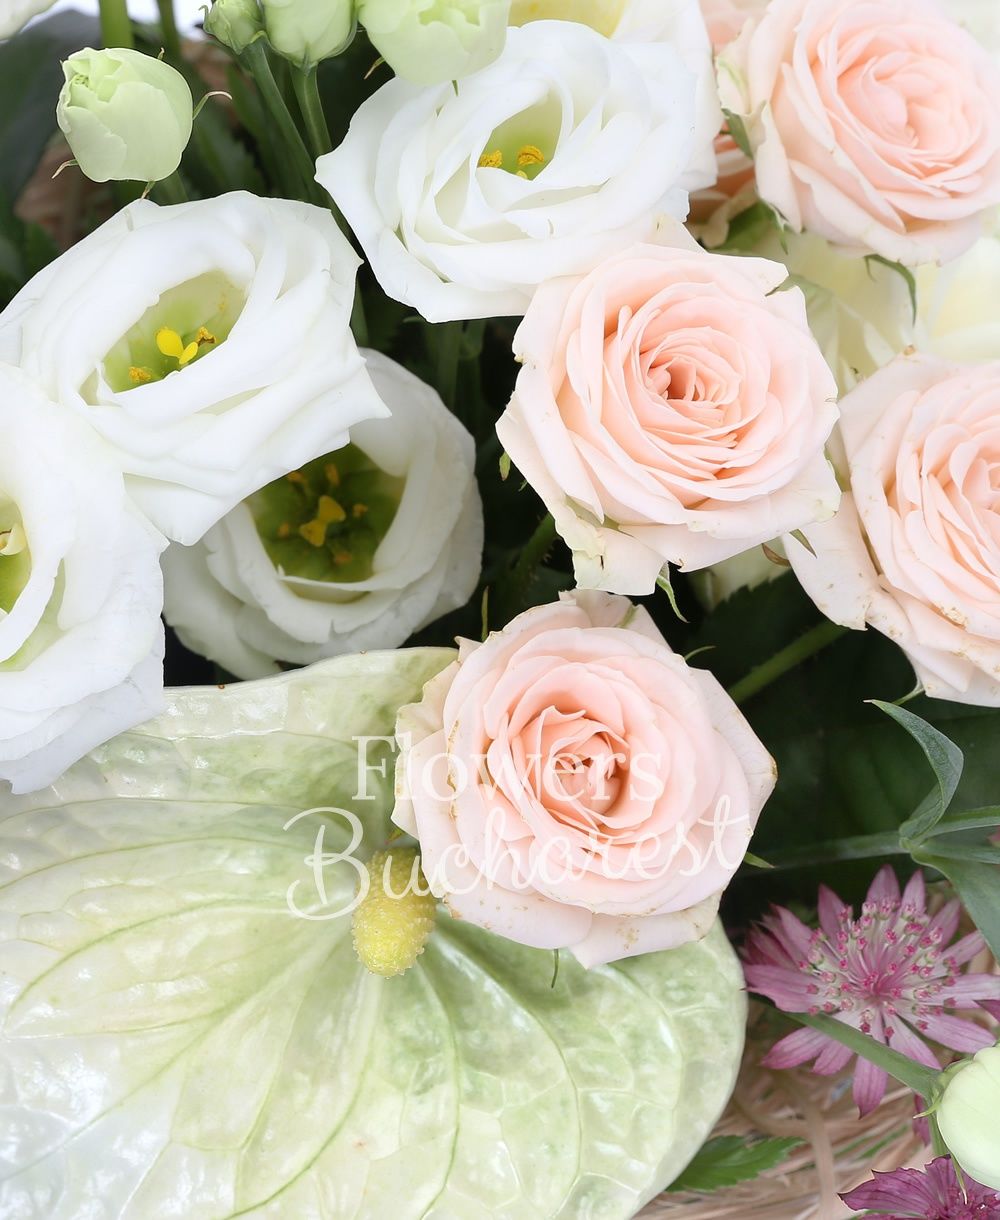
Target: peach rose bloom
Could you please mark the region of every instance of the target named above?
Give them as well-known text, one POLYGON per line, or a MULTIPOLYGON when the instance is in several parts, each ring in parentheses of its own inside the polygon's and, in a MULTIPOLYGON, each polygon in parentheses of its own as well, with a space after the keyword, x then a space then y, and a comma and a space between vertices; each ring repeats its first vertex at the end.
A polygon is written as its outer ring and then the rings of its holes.
POLYGON ((666 563, 695 571, 809 523, 832 516, 840 500, 836 477, 823 452, 837 416, 836 384, 808 327, 803 297, 798 288, 776 291, 788 274, 782 265, 764 260, 705 253, 681 230, 674 247, 640 245, 610 259, 582 279, 550 282, 537 293, 515 338, 515 353, 523 365, 512 400, 496 429, 512 461, 545 502, 574 557, 578 585, 620 593, 649 594, 666 563))
MULTIPOLYGON (((729 219, 756 202, 753 162, 739 147, 725 127, 715 139, 715 149, 718 166, 718 176, 716 185, 691 193, 689 222, 698 227, 699 236, 707 237, 709 245, 718 245, 725 239, 729 219), (707 226, 712 225, 713 218, 718 218, 715 226, 703 233, 707 226)), ((767 0, 701 0, 701 7, 714 52, 718 53, 737 37, 748 19, 762 11, 767 0)))
POLYGON ((400 709, 396 823, 418 839, 427 882, 455 916, 521 943, 545 949, 569 948, 585 967, 701 939, 714 921, 720 896, 743 859, 759 814, 775 783, 775 764, 731 700, 709 672, 690 667, 666 645, 647 613, 619 597, 576 590, 555 603, 527 611, 482 644, 462 641, 458 660, 426 685, 421 702, 400 709))
POLYGON ((763 16, 749 24, 718 61, 719 82, 724 108, 743 117, 755 155, 757 190, 798 231, 807 230, 852 249, 908 264, 949 260, 970 246, 981 232, 983 212, 1000 203, 1000 79, 991 56, 933 0, 772 0, 763 16))
POLYGON ((968 366, 918 354, 900 357, 867 380, 843 400, 841 429, 851 488, 835 520, 805 531, 815 557, 798 541, 786 540, 788 558, 809 595, 830 619, 857 630, 869 623, 897 642, 908 655, 928 696, 983 706, 1000 706, 1000 362, 968 366))

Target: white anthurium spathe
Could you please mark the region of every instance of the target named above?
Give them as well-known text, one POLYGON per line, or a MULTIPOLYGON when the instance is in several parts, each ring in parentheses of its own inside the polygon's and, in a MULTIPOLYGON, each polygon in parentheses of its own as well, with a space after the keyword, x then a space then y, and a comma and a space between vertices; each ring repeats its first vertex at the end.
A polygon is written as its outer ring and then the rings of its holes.
POLYGON ((368 370, 392 417, 356 424, 348 447, 319 457, 239 504, 194 547, 173 546, 164 557, 167 619, 186 645, 242 679, 278 672, 281 663, 306 664, 343 653, 398 646, 421 627, 468 601, 478 581, 482 559, 483 515, 475 473, 474 440, 431 387, 385 356, 367 351, 368 370))
POLYGON ((698 94, 696 82, 704 65, 687 63, 685 39, 650 44, 613 41, 576 22, 544 21, 510 29, 504 53, 488 67, 457 82, 423 88, 398 79, 388 82, 360 107, 341 146, 318 161, 318 177, 348 219, 385 291, 433 321, 523 314, 538 284, 553 278, 587 272, 609 255, 638 240, 653 240, 663 228, 675 229, 688 213, 688 192, 715 180, 713 139, 721 118, 716 100, 698 94))
POLYGON ((164 208, 145 200, 131 204, 33 278, 0 316, 0 359, 21 367, 54 401, 89 424, 126 475, 129 492, 158 529, 171 539, 191 544, 248 494, 311 458, 344 444, 352 424, 386 415, 349 329, 358 259, 328 212, 307 204, 240 193, 164 208))
POLYGON ((53 6, 56 0, 0 0, 0 40, 12 37, 32 18, 45 12, 53 6))
POLYGON ((384 847, 390 828, 392 766, 387 743, 370 742, 359 788, 359 736, 390 740, 397 712, 454 658, 452 650, 418 649, 339 658, 255 683, 171 692, 166 716, 109 744, 64 777, 58 789, 0 805, 0 937, 6 973, 0 1006, 5 1145, 0 1214, 26 1220, 80 1220, 98 1207, 102 1220, 362 1217, 366 1220, 526 1220, 626 1220, 675 1178, 708 1136, 736 1081, 747 1006, 739 964, 718 922, 703 941, 587 971, 567 955, 554 982, 552 954, 513 943, 439 911, 436 927, 410 971, 389 981, 366 972, 352 952, 350 908, 359 883, 358 863, 384 847), (320 865, 322 896, 311 861, 316 851, 343 854, 339 864, 320 865))
POLYGON ((16 370, 0 365, 0 638, 0 790, 9 782, 15 792, 32 791, 50 783, 94 746, 156 714, 162 708, 163 674, 162 585, 158 558, 164 542, 127 499, 122 479, 87 428, 49 402, 16 370))

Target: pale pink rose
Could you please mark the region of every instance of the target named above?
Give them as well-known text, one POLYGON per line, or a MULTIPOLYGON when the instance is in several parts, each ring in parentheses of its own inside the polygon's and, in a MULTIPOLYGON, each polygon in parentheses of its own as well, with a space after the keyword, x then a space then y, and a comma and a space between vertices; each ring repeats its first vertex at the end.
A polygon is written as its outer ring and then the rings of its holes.
POLYGON ((750 23, 719 59, 719 82, 724 108, 743 117, 755 157, 758 193, 798 231, 806 229, 839 244, 909 264, 951 259, 970 246, 981 232, 984 211, 1000 203, 1000 80, 991 56, 933 0, 772 0, 762 17, 750 23))
POLYGON ((837 417, 835 382, 808 328, 803 297, 797 288, 775 291, 788 275, 783 265, 759 259, 708 254, 680 231, 673 247, 640 245, 608 260, 582 279, 553 281, 538 291, 515 338, 515 353, 523 363, 513 398, 496 429, 507 453, 553 514, 559 532, 573 552, 578 585, 620 593, 649 594, 666 563, 690 570, 706 567, 810 522, 831 517, 840 501, 836 478, 822 451, 837 417))
MULTIPOLYGON (((714 140, 719 175, 713 186, 691 193, 689 223, 695 226, 699 236, 706 237, 714 218, 719 218, 711 230, 710 245, 720 244, 725 238, 729 219, 754 203, 756 199, 753 162, 739 147, 729 132, 726 126, 714 140)), ((701 7, 715 54, 737 37, 748 20, 763 10, 767 0, 701 0, 701 7)))
POLYGON ((897 642, 908 656, 929 696, 984 706, 1000 706, 1000 363, 963 366, 916 354, 900 357, 868 379, 843 400, 841 429, 851 489, 834 521, 805 530, 815 557, 798 541, 786 540, 788 557, 807 592, 828 618, 857 630, 869 623, 897 642))
POLYGON ((482 644, 462 641, 458 660, 426 685, 421 702, 401 708, 396 731, 401 745, 394 822, 418 839, 427 882, 455 916, 521 943, 547 949, 568 948, 587 967, 700 939, 714 922, 720 896, 743 858, 760 813, 775 784, 775 764, 731 700, 709 672, 690 667, 666 645, 647 613, 621 598, 575 590, 559 602, 529 610, 482 644))

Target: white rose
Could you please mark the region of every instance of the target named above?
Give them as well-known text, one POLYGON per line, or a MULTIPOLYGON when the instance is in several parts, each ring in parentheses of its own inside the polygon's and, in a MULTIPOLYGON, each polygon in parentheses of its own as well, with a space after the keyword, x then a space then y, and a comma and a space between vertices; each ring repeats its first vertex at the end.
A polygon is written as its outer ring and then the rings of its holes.
POLYGON ((504 54, 490 67, 457 83, 423 89, 395 79, 361 106, 341 147, 318 162, 318 176, 350 222, 384 290, 432 321, 523 314, 537 284, 556 277, 584 272, 633 241, 654 239, 660 228, 687 215, 687 192, 712 180, 711 138, 718 125, 699 111, 693 71, 673 44, 640 45, 612 42, 583 25, 566 22, 539 22, 510 31, 504 54))
POLYGON ((173 546, 164 557, 167 618, 184 643, 243 679, 279 671, 278 661, 305 664, 338 654, 400 645, 417 629, 467 602, 479 578, 483 538, 482 510, 474 474, 475 450, 472 438, 431 388, 387 357, 368 351, 369 367, 376 387, 391 410, 391 418, 357 424, 347 449, 327 455, 262 491, 232 511, 195 548, 173 546))
POLYGON ((55 0, 0 0, 0 39, 5 39, 13 36, 33 17, 46 11, 53 6, 55 0))
POLYGON ((156 714, 161 709, 163 684, 162 586, 158 558, 163 542, 128 501, 120 474, 111 468, 100 446, 84 426, 48 401, 16 370, 0 365, 0 426, 4 440, 0 450, 0 779, 10 782, 16 792, 32 791, 50 784, 90 749, 156 714))
POLYGON ((0 359, 23 368, 53 399, 83 419, 104 439, 116 464, 128 474, 128 490, 157 527, 170 538, 191 544, 246 495, 310 458, 344 444, 352 424, 387 413, 371 385, 349 328, 358 260, 328 212, 305 204, 238 194, 163 209, 146 200, 127 207, 30 281, 0 318, 0 359))
POLYGON ((950 16, 966 28, 994 55, 1000 56, 1000 7, 995 0, 942 0, 943 6, 950 16))

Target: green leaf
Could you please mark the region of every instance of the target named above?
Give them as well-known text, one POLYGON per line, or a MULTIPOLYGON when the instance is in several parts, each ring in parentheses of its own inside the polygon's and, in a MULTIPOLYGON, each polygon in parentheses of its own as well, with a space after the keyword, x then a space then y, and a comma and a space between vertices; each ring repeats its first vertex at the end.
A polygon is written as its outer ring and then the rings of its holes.
POLYGON ((872 254, 866 257, 866 262, 882 265, 893 271, 902 277, 907 287, 911 305, 913 322, 917 321, 918 312, 917 281, 912 269, 898 262, 892 261, 880 255, 872 254))
POLYGON ((803 1141, 792 1138, 774 1138, 748 1142, 736 1136, 720 1136, 708 1141, 687 1168, 670 1188, 671 1192, 689 1191, 707 1193, 757 1178, 762 1174, 777 1167, 786 1160, 790 1152, 801 1145, 803 1141))
POLYGON ((188 1220, 219 1220, 249 1214, 262 1220, 547 1220, 625 1220, 680 1172, 707 1136, 733 1087, 746 1020, 741 971, 719 925, 699 944, 586 972, 565 954, 554 987, 551 952, 527 949, 439 913, 436 929, 411 971, 390 981, 366 973, 352 953, 349 915, 332 916, 354 898, 358 870, 348 861, 317 863, 317 855, 347 852, 351 838, 344 814, 305 811, 340 808, 361 820, 360 859, 386 844, 393 778, 386 743, 373 743, 368 756, 371 800, 359 800, 357 737, 391 734, 397 710, 455 655, 430 648, 343 658, 257 683, 173 691, 164 717, 110 743, 41 795, 4 799, 0 827, 0 933, 6 976, 0 998, 6 1137, 0 1215, 78 1220, 99 1200, 103 1220, 176 1215, 188 1220), (314 919, 295 918, 288 901, 314 919))
POLYGON ((31 26, 16 37, 0 44, 0 193, 12 203, 16 201, 39 161, 49 139, 57 129, 55 107, 63 81, 60 61, 83 46, 99 44, 100 34, 98 20, 73 11, 58 13, 31 26))
POLYGON ((919 863, 936 869, 951 881, 963 904, 995 956, 1000 960, 1000 903, 996 900, 1000 886, 1000 872, 996 864, 947 858, 941 855, 936 847, 930 851, 920 850, 914 853, 915 860, 919 863))
POLYGON ((924 799, 913 814, 900 828, 900 839, 905 843, 922 841, 937 825, 944 816, 956 792, 964 767, 964 758, 961 750, 946 736, 915 714, 896 705, 873 699, 872 704, 898 722, 919 745, 933 770, 937 785, 924 799))
POLYGON ((753 151, 745 123, 743 118, 734 112, 724 109, 723 113, 729 133, 739 149, 749 158, 753 159, 753 151))

